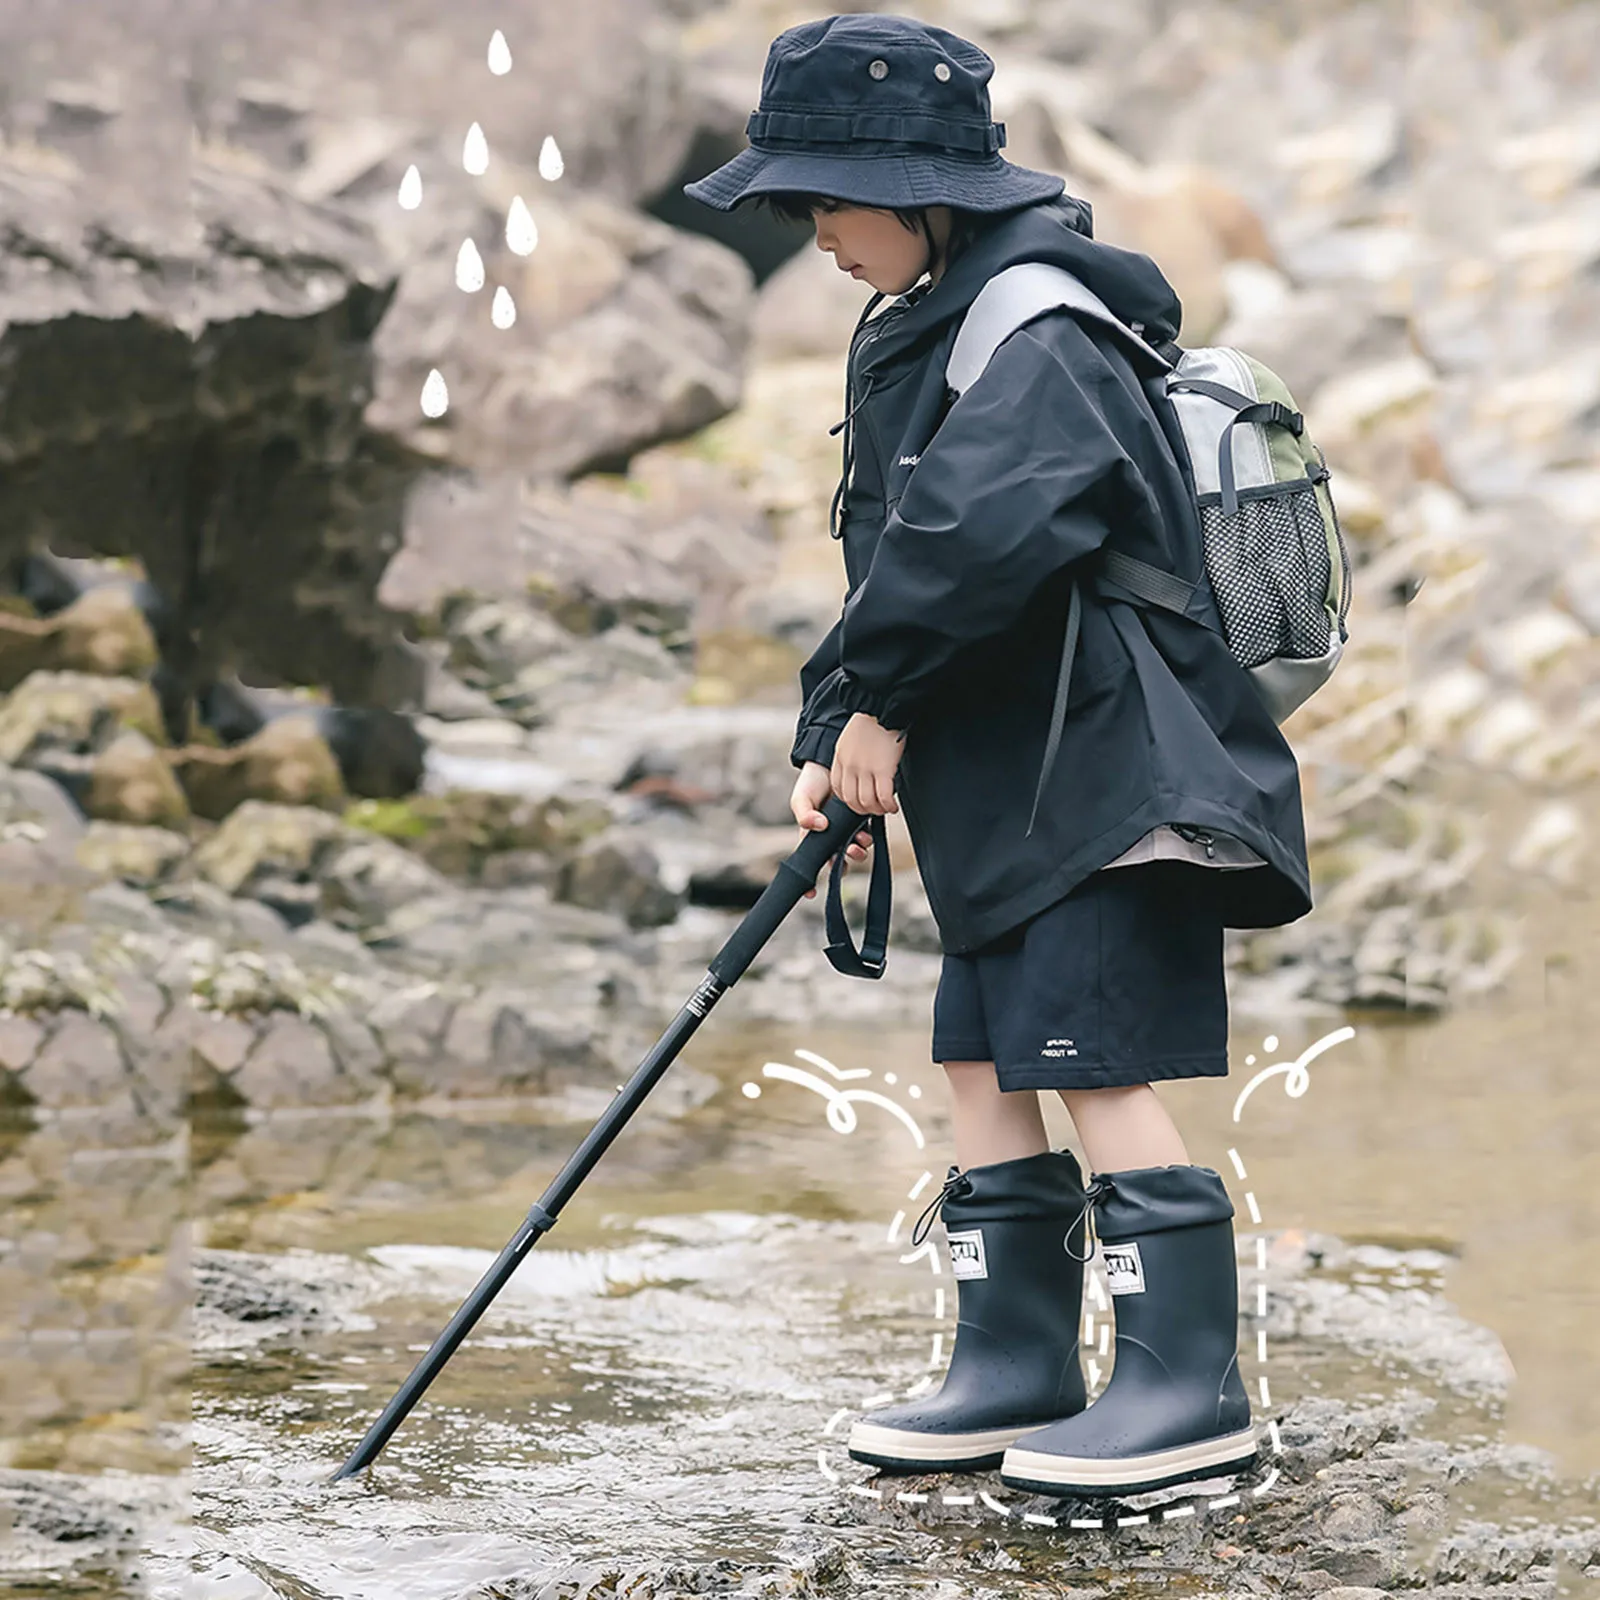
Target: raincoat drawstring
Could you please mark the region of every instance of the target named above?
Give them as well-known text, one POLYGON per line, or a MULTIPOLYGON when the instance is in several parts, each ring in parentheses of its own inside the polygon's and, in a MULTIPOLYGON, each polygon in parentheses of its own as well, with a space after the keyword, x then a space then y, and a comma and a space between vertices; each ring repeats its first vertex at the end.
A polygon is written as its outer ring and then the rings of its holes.
MULTIPOLYGON (((837 527, 837 513, 854 466, 854 433, 853 420, 855 413, 865 401, 871 387, 870 378, 863 386, 861 397, 852 404, 851 395, 853 380, 849 355, 847 353, 846 370, 846 416, 829 430, 830 437, 844 428, 845 436, 842 442, 842 468, 841 477, 830 504, 829 521, 830 537, 840 537, 837 527)), ((869 299, 860 316, 852 335, 850 348, 853 352, 856 339, 871 313, 884 297, 884 292, 878 291, 869 299)))

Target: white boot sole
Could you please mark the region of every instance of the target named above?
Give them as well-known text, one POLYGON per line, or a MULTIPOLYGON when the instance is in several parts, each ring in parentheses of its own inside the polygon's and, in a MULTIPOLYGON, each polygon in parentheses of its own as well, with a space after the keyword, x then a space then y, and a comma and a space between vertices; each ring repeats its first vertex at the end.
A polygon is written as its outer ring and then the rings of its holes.
POLYGON ((1259 1448, 1254 1428, 1234 1434, 1148 1454, 1110 1459, 1072 1457, 1013 1446, 1007 1450, 1001 1468, 1001 1481, 1011 1487, 1050 1492, 1095 1494, 1138 1492, 1168 1486, 1227 1467, 1245 1467, 1259 1448))
POLYGON ((1038 1423, 999 1429, 939 1434, 899 1429, 869 1422, 859 1421, 853 1424, 848 1440, 848 1450, 909 1466, 929 1462, 978 1460, 1004 1452, 1015 1440, 1044 1426, 1038 1423))

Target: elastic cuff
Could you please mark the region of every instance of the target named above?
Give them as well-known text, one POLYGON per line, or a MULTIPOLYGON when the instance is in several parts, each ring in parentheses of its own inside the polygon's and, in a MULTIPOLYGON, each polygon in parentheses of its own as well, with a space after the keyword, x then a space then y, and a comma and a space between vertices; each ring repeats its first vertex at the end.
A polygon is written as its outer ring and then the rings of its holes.
POLYGON ((890 697, 887 693, 873 690, 853 678, 847 673, 842 673, 836 692, 838 703, 852 713, 864 713, 881 721, 890 697))
POLYGON ((791 751, 791 764, 798 769, 808 760, 832 768, 835 750, 842 728, 824 723, 816 723, 805 728, 798 734, 791 751))

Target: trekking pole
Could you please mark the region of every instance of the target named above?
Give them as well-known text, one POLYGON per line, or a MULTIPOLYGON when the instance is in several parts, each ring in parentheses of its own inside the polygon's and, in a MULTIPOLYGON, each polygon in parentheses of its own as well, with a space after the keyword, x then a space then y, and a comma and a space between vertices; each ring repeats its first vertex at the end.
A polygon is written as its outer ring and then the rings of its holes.
POLYGON ((357 1473, 371 1463, 539 1239, 552 1228, 560 1212, 717 1001, 741 975, 816 878, 824 862, 845 848, 868 818, 850 809, 837 795, 830 795, 820 808, 829 825, 808 835, 781 864, 776 875, 709 964, 706 976, 530 1212, 517 1231, 329 1483, 357 1473))

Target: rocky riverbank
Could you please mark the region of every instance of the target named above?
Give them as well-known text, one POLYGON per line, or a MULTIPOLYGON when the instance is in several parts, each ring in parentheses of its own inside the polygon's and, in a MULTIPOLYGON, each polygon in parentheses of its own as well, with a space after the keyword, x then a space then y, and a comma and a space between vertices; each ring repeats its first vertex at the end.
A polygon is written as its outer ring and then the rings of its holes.
MULTIPOLYGON (((1540 1454, 1497 1436, 1510 1368, 1494 1336, 1464 1321, 1439 1293, 1439 1254, 1352 1246, 1324 1235, 1263 1234, 1269 1315, 1240 1317, 1243 1343, 1270 1337, 1275 1388, 1286 1392, 1255 1470, 1190 1491, 1115 1502, 1066 1502, 1008 1492, 995 1475, 876 1477, 839 1457, 832 1484, 803 1465, 809 1450, 800 1439, 766 1470, 788 1478, 794 1525, 762 1556, 663 1558, 647 1532, 607 1560, 519 1561, 491 1531, 476 1596, 670 1596, 714 1592, 743 1597, 922 1594, 954 1581, 1020 1600, 1070 1578, 1075 1595, 1140 1597, 1181 1578, 1200 1593, 1372 1600, 1398 1591, 1469 1600, 1585 1594, 1600 1578, 1600 1540, 1577 1485, 1563 1484, 1540 1454), (1485 1516, 1485 1496, 1519 1510, 1485 1516)), ((288 1583, 301 1568, 287 1548, 273 1557, 272 1520, 295 1515, 316 1461, 297 1462, 307 1443, 256 1439, 225 1401, 203 1399, 199 1420, 208 1460, 201 1499, 239 1541, 191 1532, 167 1481, 135 1475, 94 1483, 44 1471, 0 1472, 0 1498, 13 1520, 7 1560, 62 1578, 91 1560, 143 1559, 156 1576, 191 1566, 196 1578, 246 1594, 247 1570, 288 1583), (236 1476, 253 1487, 236 1505, 224 1484, 236 1476)), ((399 1248, 359 1260, 307 1251, 275 1256, 206 1249, 195 1258, 194 1352, 202 1370, 296 1371, 309 1347, 337 1373, 371 1360, 372 1334, 440 1268, 461 1277, 470 1266, 399 1248)), ((532 1316, 542 1294, 561 1298, 571 1338, 597 1315, 604 1296, 638 1292, 675 1275, 678 1296, 717 1298, 719 1277, 742 1246, 686 1223, 654 1243, 553 1262, 545 1287, 500 1315, 501 1340, 532 1316)), ((652 1444, 665 1422, 653 1413, 611 1430, 609 1450, 628 1456, 674 1445, 652 1444)), ((444 1501, 422 1514, 439 1549, 450 1544, 452 1519, 444 1501)), ((565 1447, 588 1459, 593 1444, 579 1425, 565 1447)), ((359 1389, 372 1404, 372 1386, 324 1381, 310 1390, 359 1389)), ((787 1262, 795 1250, 775 1235, 769 1247, 787 1262)), ((1244 1234, 1241 1259, 1254 1259, 1256 1236, 1244 1234)), ((546 1436, 561 1426, 552 1412, 537 1423, 546 1436)), ((425 1415, 409 1424, 410 1436, 431 1431, 425 1415)), ((316 1426, 302 1401, 288 1412, 316 1426)))
MULTIPOLYGON (((50 887, 6 918, 6 1093, 49 1112, 106 1092, 117 1105, 179 1106, 187 1092, 258 1106, 529 1087, 548 1070, 606 1081, 676 1004, 795 835, 786 812, 796 666, 835 613, 843 577, 822 535, 843 349, 859 293, 800 239, 754 219, 741 231, 675 204, 676 187, 737 137, 773 19, 742 4, 657 17, 596 106, 623 92, 649 111, 650 159, 607 159, 602 114, 572 110, 561 154, 506 85, 533 73, 563 105, 595 32, 519 48, 505 81, 449 46, 401 115, 312 64, 283 6, 251 23, 251 55, 205 54, 193 268, 207 277, 203 326, 171 330, 171 396, 76 390, 30 422, 14 383, 8 551, 22 555, 68 525, 75 551, 134 560, 64 606, 19 594, 0 617, 0 748, 11 876, 50 887), (176 515, 128 493, 115 528, 75 515, 74 484, 112 498, 129 427, 182 454, 226 369, 229 412, 256 422, 212 442, 206 504, 176 515), (243 671, 291 696, 257 732, 219 736, 213 696, 243 671), (328 695, 409 721, 415 746, 372 755, 340 727, 328 695), (265 484, 292 443, 261 524, 209 519, 238 485, 265 484), (465 169, 452 122, 469 109, 493 131, 482 172, 465 169), (241 332, 265 305, 307 337, 253 345, 241 332), (485 291, 450 281, 462 238, 475 240, 485 291), (430 371, 448 373, 449 406, 420 415, 417 397, 430 371), (54 1062, 80 1050, 102 1066, 65 1088, 54 1062), (495 282, 517 308, 509 328, 480 314, 495 282), (575 1042, 629 1016, 628 1045, 575 1042), (192 371, 182 333, 228 362, 192 371), (414 166, 421 204, 395 202, 414 166)), ((1232 938, 1229 961, 1241 1003, 1283 1009, 1379 1006, 1428 1013, 1494 989, 1518 958, 1518 884, 1579 881, 1595 772, 1597 584, 1585 298, 1589 184, 1579 64, 1600 48, 1581 14, 1533 20, 1503 49, 1448 12, 1424 45, 1383 12, 1296 17, 1281 40, 1236 10, 1103 24, 992 9, 949 19, 992 49, 1013 158, 1057 171, 1096 205, 1100 235, 1152 251, 1184 295, 1186 339, 1240 343, 1285 374, 1326 451, 1357 567, 1350 651, 1337 677, 1289 726, 1305 775, 1319 909, 1293 928, 1232 938), (1497 227, 1466 232, 1436 203, 1467 172, 1496 176, 1497 227), (1267 146, 1242 137, 1217 107, 1246 99, 1282 133, 1267 146), (1436 120, 1466 73, 1488 110, 1469 127, 1436 120), (1397 79, 1412 50, 1438 70, 1397 79)), ((136 251, 137 217, 97 219, 94 178, 159 153, 119 137, 156 115, 109 52, 95 92, 52 75, 43 39, 24 34, 18 106, 2 159, 25 204, 6 272, 54 263, 9 309, 7 340, 28 340, 28 373, 67 369, 71 328, 93 324, 111 341, 172 324, 171 263, 136 251), (138 264, 137 282, 112 293, 111 257, 138 264)), ((889 980, 853 985, 820 962, 820 905, 802 906, 727 1008, 861 1016, 927 1006, 936 945, 906 838, 893 824, 898 912, 889 980)), ((339 36, 368 38, 364 8, 349 7, 339 36)), ((375 45, 373 72, 416 75, 375 45)))

